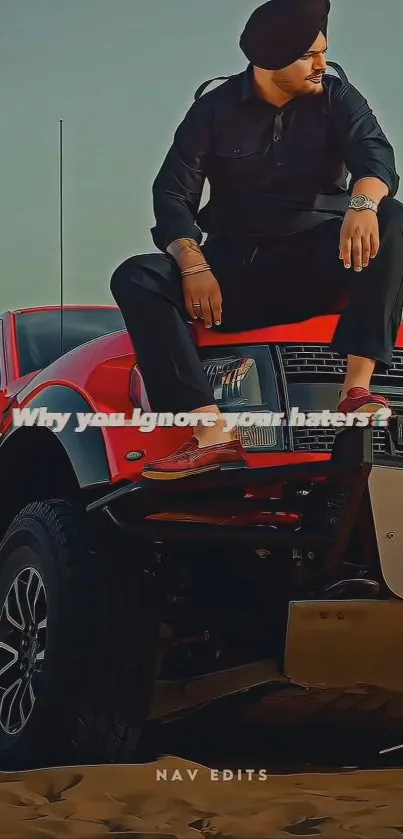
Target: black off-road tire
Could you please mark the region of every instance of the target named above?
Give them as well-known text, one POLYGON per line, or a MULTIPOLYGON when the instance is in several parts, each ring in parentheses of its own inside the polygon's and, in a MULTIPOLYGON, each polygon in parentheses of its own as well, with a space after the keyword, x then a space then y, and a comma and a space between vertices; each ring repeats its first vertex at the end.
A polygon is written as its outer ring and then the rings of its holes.
MULTIPOLYGON (((132 760, 149 708, 154 687, 158 645, 158 631, 156 581, 153 572, 143 570, 139 557, 132 557, 95 555, 86 546, 85 529, 78 513, 65 501, 51 500, 28 504, 14 519, 0 544, 0 769, 21 769, 39 766, 128 762, 132 760), (45 603, 48 626, 39 630, 36 649, 30 639, 26 640, 23 667, 42 667, 42 672, 35 675, 35 702, 24 728, 18 734, 4 730, 12 693, 4 700, 5 690, 18 675, 19 662, 4 672, 10 653, 5 644, 13 650, 23 637, 14 626, 16 622, 22 625, 21 614, 28 620, 30 597, 33 604, 35 584, 40 591, 36 601, 37 620, 42 620, 45 603), (9 591, 7 617, 3 609, 9 591), (24 602, 24 595, 30 576, 31 584, 24 602), (44 645, 44 658, 41 662, 41 650, 44 645)), ((32 693, 25 694, 25 717, 32 701, 32 693)))

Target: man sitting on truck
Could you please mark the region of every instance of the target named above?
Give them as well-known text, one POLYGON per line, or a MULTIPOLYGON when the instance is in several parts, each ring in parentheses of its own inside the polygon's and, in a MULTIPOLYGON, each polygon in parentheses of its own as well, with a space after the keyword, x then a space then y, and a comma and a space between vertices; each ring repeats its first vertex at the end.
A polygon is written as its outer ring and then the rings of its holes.
POLYGON ((200 423, 189 441, 163 460, 146 465, 144 476, 165 479, 197 474, 220 466, 223 462, 245 462, 236 432, 227 431, 189 330, 190 319, 202 319, 205 328, 231 332, 302 321, 323 314, 340 314, 331 347, 348 361, 339 412, 374 412, 388 405, 384 397, 369 392, 374 369, 390 366, 403 308, 403 206, 395 199, 399 186, 393 150, 363 95, 348 82, 325 74, 329 0, 270 0, 252 12, 239 43, 249 63, 246 69, 198 98, 184 116, 152 188, 156 223, 151 232, 159 253, 130 257, 114 271, 110 289, 121 311, 136 352, 152 411, 214 413, 216 421, 210 428, 200 423), (205 179, 210 183, 210 201, 199 211, 205 179))

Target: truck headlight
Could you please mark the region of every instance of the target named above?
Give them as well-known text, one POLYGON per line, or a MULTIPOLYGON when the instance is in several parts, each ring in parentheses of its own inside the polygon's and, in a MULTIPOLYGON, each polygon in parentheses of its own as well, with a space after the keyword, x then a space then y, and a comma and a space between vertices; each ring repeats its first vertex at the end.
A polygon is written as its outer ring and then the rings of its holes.
MULTIPOLYGON (((282 410, 273 361, 269 346, 249 346, 243 347, 219 348, 200 348, 199 352, 206 377, 214 393, 215 400, 223 412, 248 415, 248 422, 244 425, 240 422, 238 426, 239 437, 244 448, 250 451, 261 452, 268 450, 284 450, 284 434, 282 428, 249 421, 254 413, 278 413, 282 410)), ((140 371, 137 364, 132 371, 130 389, 131 400, 135 406, 145 411, 151 410, 140 371)))
POLYGON ((204 372, 214 392, 215 399, 221 407, 228 406, 239 407, 262 404, 262 394, 258 372, 254 358, 247 358, 225 357, 223 358, 213 358, 203 361, 204 372))

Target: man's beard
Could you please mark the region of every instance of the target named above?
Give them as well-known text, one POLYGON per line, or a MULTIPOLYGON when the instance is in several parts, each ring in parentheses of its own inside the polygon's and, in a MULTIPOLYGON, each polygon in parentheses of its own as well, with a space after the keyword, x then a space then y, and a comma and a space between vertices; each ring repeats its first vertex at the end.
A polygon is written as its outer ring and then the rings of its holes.
POLYGON ((313 74, 305 80, 310 83, 311 83, 316 86, 320 89, 323 83, 324 73, 322 72, 318 72, 320 73, 313 74))
POLYGON ((300 88, 294 92, 295 96, 314 96, 323 93, 323 80, 324 74, 322 73, 315 76, 316 81, 313 80, 312 77, 308 77, 305 81, 304 85, 300 88))
POLYGON ((276 85, 285 93, 294 96, 313 95, 322 92, 323 88, 323 83, 324 73, 322 72, 316 74, 312 74, 304 80, 304 82, 300 87, 296 87, 293 83, 291 79, 286 77, 287 76, 280 77, 275 81, 276 85))

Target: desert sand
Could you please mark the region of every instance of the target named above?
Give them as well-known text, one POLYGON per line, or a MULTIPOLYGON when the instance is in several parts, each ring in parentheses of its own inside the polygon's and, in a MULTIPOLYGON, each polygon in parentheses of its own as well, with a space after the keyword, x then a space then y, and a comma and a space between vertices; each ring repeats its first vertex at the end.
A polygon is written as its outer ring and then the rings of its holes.
POLYGON ((147 839, 194 839, 198 837, 222 839, 283 839, 308 836, 333 839, 371 839, 403 839, 403 771, 385 770, 284 775, 250 776, 225 781, 221 772, 171 756, 143 765, 64 768, 0 774, 0 839, 43 839, 69 837, 76 839, 97 839, 103 837, 141 837, 147 839), (157 774, 165 771, 167 779, 157 774))

